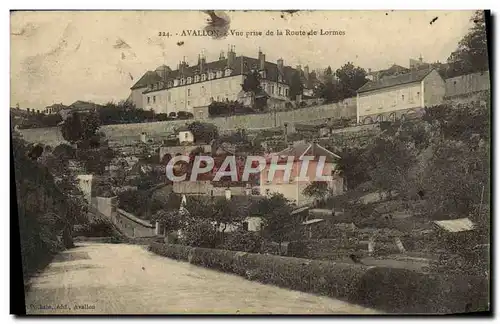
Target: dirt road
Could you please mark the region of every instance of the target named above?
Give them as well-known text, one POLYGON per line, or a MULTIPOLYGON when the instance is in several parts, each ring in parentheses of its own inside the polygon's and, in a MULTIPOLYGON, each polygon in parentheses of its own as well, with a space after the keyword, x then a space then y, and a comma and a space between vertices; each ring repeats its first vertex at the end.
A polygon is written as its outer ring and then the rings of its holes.
POLYGON ((137 245, 82 243, 75 249, 61 253, 42 274, 32 281, 32 286, 26 297, 27 314, 194 314, 344 314, 373 314, 375 311, 334 299, 298 292, 250 281, 234 275, 223 273, 158 256, 137 245))

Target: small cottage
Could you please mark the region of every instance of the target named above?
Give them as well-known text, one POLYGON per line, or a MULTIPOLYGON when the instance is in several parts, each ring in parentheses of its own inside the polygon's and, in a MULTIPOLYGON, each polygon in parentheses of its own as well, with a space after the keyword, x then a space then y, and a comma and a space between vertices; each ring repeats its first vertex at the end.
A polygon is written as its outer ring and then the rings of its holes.
POLYGON ((194 136, 192 132, 187 126, 184 126, 178 129, 178 135, 179 143, 184 144, 191 144, 195 142, 195 140, 194 136))

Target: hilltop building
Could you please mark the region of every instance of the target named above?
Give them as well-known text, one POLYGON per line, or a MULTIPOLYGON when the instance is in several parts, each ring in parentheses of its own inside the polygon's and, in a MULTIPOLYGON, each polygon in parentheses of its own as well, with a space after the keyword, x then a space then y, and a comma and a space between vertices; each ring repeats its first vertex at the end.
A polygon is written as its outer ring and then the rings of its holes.
MULTIPOLYGON (((185 59, 173 71, 169 66, 163 65, 159 66, 155 71, 148 71, 132 86, 129 98, 137 108, 168 114, 181 111, 194 113, 197 107, 207 106, 214 101, 228 101, 237 100, 242 90, 241 86, 247 74, 252 71, 258 71, 261 76, 261 86, 272 102, 279 101, 288 101, 291 77, 296 70, 289 66, 285 66, 283 59, 278 59, 276 63, 268 62, 264 53, 259 50, 257 58, 236 55, 234 46, 231 46, 226 54, 222 51, 217 61, 208 62, 204 53, 199 55, 197 64, 190 66, 185 59)), ((307 65, 301 73, 305 79, 309 78, 309 70, 307 65)))
POLYGON ((357 91, 357 123, 368 124, 383 121, 393 121, 399 119, 403 119, 419 113, 419 111, 425 107, 436 105, 443 103, 446 90, 445 81, 435 69, 428 68, 403 74, 400 74, 368 82, 357 91))

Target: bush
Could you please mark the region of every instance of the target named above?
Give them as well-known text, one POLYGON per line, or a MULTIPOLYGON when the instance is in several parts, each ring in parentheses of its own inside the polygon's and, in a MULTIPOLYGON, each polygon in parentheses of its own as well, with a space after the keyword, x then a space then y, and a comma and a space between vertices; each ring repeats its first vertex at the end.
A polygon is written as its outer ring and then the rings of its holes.
POLYGON ((486 280, 476 277, 433 275, 424 274, 404 269, 390 268, 370 268, 358 283, 357 294, 352 298, 356 302, 365 306, 372 307, 392 312, 401 313, 457 313, 471 311, 486 311, 489 307, 488 284, 486 280))
POLYGON ((146 203, 149 198, 149 193, 144 190, 134 190, 130 189, 122 192, 118 194, 119 208, 120 208, 138 217, 142 216, 146 213, 147 207, 146 203))
POLYGON ((73 237, 79 236, 90 237, 101 237, 116 236, 116 230, 111 222, 111 221, 103 219, 97 219, 85 224, 75 225, 73 231, 73 237))
POLYGON ((261 249, 263 242, 262 237, 258 234, 254 232, 244 231, 239 231, 232 233, 227 233, 224 244, 222 248, 233 251, 241 251, 254 253, 258 253, 261 249))
POLYGON ((194 115, 192 113, 184 111, 179 111, 177 114, 177 118, 180 119, 189 119, 194 117, 194 115))
POLYGON ((159 121, 165 121, 172 120, 172 118, 168 115, 165 113, 160 113, 156 115, 156 119, 159 121))
POLYGON ((190 247, 175 245, 152 243, 149 248, 152 252, 175 259, 188 260, 193 264, 237 274, 251 280, 306 292, 344 299, 350 302, 390 312, 405 313, 446 313, 470 311, 483 311, 489 309, 488 281, 477 277, 439 276, 419 273, 403 269, 370 267, 354 264, 346 264, 313 260, 212 249, 190 247))
POLYGON ((196 247, 206 247, 211 248, 215 247, 216 243, 216 236, 217 232, 211 222, 207 220, 196 220, 190 222, 182 228, 182 236, 179 240, 185 245, 196 247))
POLYGON ((178 260, 188 261, 189 253, 194 248, 187 246, 179 245, 165 244, 154 242, 149 245, 149 251, 150 251, 163 256, 178 260))
POLYGON ((303 259, 249 253, 215 249, 195 248, 184 246, 152 243, 149 250, 158 254, 176 259, 189 260, 190 263, 227 272, 234 273, 252 280, 307 292, 311 292, 339 298, 347 298, 354 294, 355 285, 366 271, 366 267, 361 265, 341 264, 336 263, 303 259))

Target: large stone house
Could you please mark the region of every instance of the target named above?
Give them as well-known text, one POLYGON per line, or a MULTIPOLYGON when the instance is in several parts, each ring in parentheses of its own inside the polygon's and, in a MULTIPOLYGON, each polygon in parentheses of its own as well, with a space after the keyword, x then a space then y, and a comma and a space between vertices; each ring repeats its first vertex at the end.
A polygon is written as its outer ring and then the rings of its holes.
POLYGON ((357 123, 366 124, 377 122, 390 120, 403 119, 419 113, 424 107, 436 105, 443 103, 446 89, 445 82, 439 73, 433 69, 425 69, 421 70, 415 70, 411 72, 368 82, 357 91, 357 123))
POLYGON ((263 90, 270 98, 285 101, 289 95, 290 81, 295 70, 289 66, 285 66, 283 59, 279 59, 274 63, 266 61, 265 54, 259 50, 257 58, 236 55, 233 46, 227 51, 227 58, 222 51, 217 61, 207 62, 204 54, 199 55, 197 64, 191 66, 184 60, 178 64, 177 69, 173 70, 164 64, 153 71, 148 71, 132 86, 129 98, 138 109, 153 110, 157 113, 167 113, 183 111, 194 113, 194 107, 202 107, 207 106, 214 101, 237 101, 245 76, 251 71, 258 71, 261 76, 261 85, 263 90))
POLYGON ((306 195, 303 190, 316 179, 318 166, 321 170, 320 157, 325 157, 323 169, 320 175, 327 176, 332 176, 332 181, 326 181, 331 195, 338 195, 343 193, 343 178, 337 174, 337 166, 340 159, 339 156, 316 143, 298 142, 284 150, 269 156, 265 167, 260 174, 260 194, 265 195, 275 193, 279 193, 298 206, 303 206, 313 202, 315 198, 306 195), (293 160, 288 181, 286 181, 284 168, 290 156, 293 160), (310 180, 300 179, 302 167, 306 170, 306 175, 310 180), (304 162, 307 156, 310 162, 304 162), (277 159, 279 163, 273 163, 277 159))

